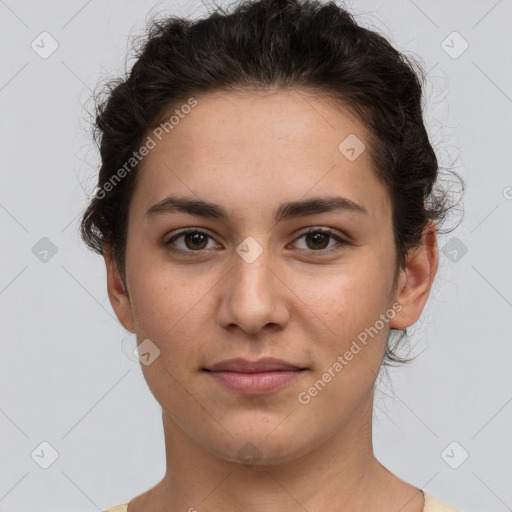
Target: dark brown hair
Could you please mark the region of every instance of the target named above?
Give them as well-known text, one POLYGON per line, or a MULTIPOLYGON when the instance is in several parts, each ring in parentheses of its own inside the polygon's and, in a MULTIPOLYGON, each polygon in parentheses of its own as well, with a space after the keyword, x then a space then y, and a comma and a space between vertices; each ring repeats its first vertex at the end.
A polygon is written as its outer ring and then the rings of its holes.
MULTIPOLYGON (((323 3, 311 0, 247 0, 239 3, 230 13, 218 8, 207 17, 195 21, 170 16, 150 21, 145 38, 136 53, 136 61, 127 76, 110 81, 96 98, 94 137, 100 151, 101 159, 97 190, 81 219, 80 232, 85 244, 101 255, 106 244, 111 249, 115 262, 125 280, 125 257, 128 209, 136 184, 138 164, 131 159, 145 141, 149 130, 157 127, 166 114, 195 95, 214 91, 269 90, 284 88, 313 92, 330 100, 362 121, 370 133, 368 146, 376 175, 390 193, 398 270, 405 265, 407 252, 421 243, 422 232, 431 218, 438 229, 451 207, 448 203, 449 195, 437 184, 439 165, 424 125, 422 114, 422 85, 425 75, 420 65, 397 50, 382 36, 357 24, 351 14, 333 2, 323 3), (125 166, 131 160, 131 169, 125 166)), ((384 364, 405 362, 388 345, 384 364)))

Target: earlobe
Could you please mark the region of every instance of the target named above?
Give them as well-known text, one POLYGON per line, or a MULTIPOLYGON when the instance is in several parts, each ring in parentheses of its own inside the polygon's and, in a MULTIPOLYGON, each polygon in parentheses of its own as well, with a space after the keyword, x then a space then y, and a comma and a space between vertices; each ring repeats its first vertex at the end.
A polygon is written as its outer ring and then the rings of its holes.
POLYGON ((111 250, 107 247, 105 247, 103 252, 105 261, 107 276, 107 289, 110 302, 115 313, 118 319, 125 328, 131 332, 135 332, 130 300, 127 291, 125 289, 122 277, 116 265, 111 250))
POLYGON ((436 226, 430 219, 423 232, 421 244, 408 252, 405 269, 401 269, 394 300, 402 305, 402 309, 398 312, 390 323, 391 327, 395 329, 404 329, 412 325, 419 319, 429 295, 432 284, 435 277, 438 265, 438 251, 436 226))

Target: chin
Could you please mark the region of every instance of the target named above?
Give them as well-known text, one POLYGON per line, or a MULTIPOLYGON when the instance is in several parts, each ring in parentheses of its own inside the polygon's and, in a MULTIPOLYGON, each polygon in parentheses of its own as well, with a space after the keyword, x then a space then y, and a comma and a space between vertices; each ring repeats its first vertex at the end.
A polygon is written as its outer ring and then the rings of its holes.
POLYGON ((279 436, 274 430, 271 435, 267 435, 266 430, 251 428, 244 432, 233 433, 233 437, 227 436, 223 439, 208 440, 204 447, 215 456, 228 462, 232 462, 247 466, 261 467, 272 466, 290 462, 305 454, 312 449, 302 433, 298 428, 293 430, 283 429, 279 436))

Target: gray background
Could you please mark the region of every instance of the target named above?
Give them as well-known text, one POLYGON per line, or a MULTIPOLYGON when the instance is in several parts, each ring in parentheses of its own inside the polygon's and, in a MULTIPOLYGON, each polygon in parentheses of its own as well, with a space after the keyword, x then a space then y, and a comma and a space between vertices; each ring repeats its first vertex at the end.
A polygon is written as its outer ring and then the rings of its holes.
MULTIPOLYGON (((0 511, 94 511, 125 502, 158 482, 166 469, 159 407, 148 389, 134 354, 135 336, 126 332, 115 318, 107 296, 103 259, 84 248, 77 235, 77 221, 95 185, 98 156, 89 136, 85 107, 98 80, 122 73, 129 34, 142 34, 148 13, 157 11, 195 17, 205 11, 201 2, 100 1, 0 0, 0 93, 2 158, 0 212, 3 246, 0 271, 1 350, 0 423, 0 511), (45 30, 58 44, 57 50, 45 59, 30 46, 34 40, 39 52, 50 51, 52 42, 45 30), (51 462, 51 449, 40 443, 48 442, 59 456, 46 470, 40 466, 51 462)), ((346 4, 363 24, 381 30, 400 50, 421 56, 430 76, 425 92, 428 128, 442 165, 451 166, 467 181, 464 220, 455 232, 440 238, 440 266, 428 306, 411 332, 411 350, 420 357, 410 366, 390 371, 392 384, 383 380, 375 402, 374 447, 381 462, 402 478, 467 512, 512 510, 511 461, 512 394, 511 383, 512 343, 509 323, 512 311, 511 261, 512 235, 511 115, 512 111, 512 0, 453 1, 399 0, 390 2, 363 0, 346 4)))

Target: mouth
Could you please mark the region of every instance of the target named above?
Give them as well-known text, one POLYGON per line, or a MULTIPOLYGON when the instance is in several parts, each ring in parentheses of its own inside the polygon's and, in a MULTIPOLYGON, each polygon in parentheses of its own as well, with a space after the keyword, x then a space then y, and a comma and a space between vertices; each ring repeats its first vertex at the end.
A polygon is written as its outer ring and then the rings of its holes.
POLYGON ((249 361, 242 358, 237 358, 219 362, 208 368, 201 369, 219 384, 228 389, 239 394, 252 395, 259 395, 268 393, 278 390, 291 382, 307 370, 307 368, 295 365, 282 360, 271 358, 264 358, 257 361, 249 361))

